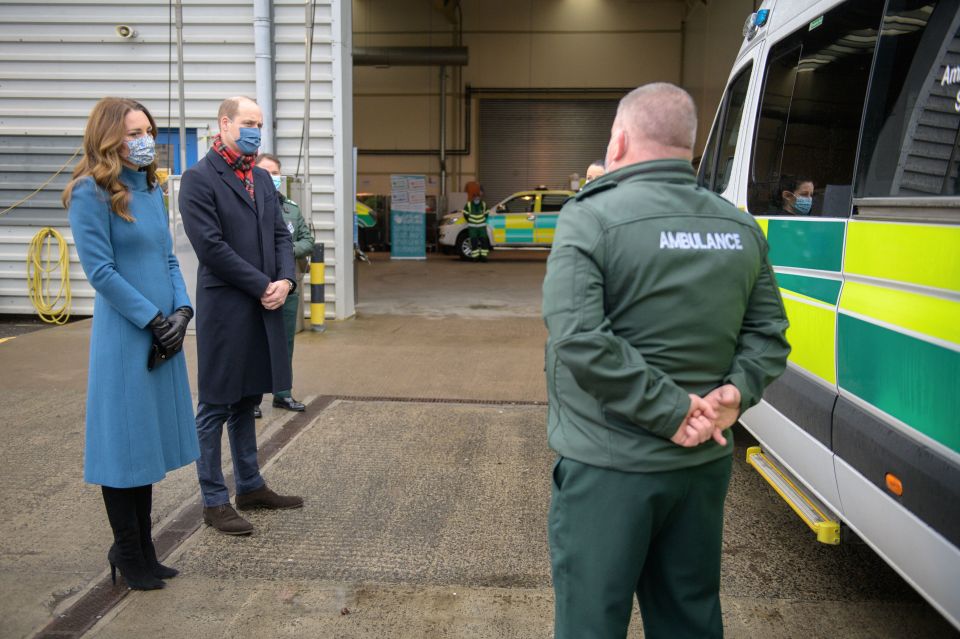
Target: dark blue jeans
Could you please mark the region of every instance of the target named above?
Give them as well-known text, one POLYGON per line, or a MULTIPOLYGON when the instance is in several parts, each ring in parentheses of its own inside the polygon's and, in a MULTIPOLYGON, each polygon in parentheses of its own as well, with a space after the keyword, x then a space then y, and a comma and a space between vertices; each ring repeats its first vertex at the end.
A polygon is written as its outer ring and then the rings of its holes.
POLYGON ((197 410, 196 423, 201 454, 196 465, 204 506, 213 507, 229 503, 229 495, 221 468, 221 445, 223 424, 227 424, 237 494, 246 494, 266 485, 260 474, 257 456, 257 445, 253 409, 262 399, 262 395, 243 397, 238 403, 227 405, 200 403, 197 410))

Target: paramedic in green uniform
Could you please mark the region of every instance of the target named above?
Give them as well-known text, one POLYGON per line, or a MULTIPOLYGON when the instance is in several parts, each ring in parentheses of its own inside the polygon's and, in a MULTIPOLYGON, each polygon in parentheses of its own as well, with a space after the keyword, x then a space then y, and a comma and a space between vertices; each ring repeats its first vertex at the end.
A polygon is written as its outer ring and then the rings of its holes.
POLYGON ((673 85, 660 83, 637 88, 620 102, 606 156, 607 172, 567 202, 560 217, 543 287, 543 313, 547 328, 548 441, 559 456, 554 467, 549 532, 555 602, 555 639, 625 638, 636 594, 647 639, 718 638, 723 634, 719 595, 723 505, 730 476, 733 442, 726 431, 743 411, 758 402, 765 387, 784 371, 789 348, 784 336, 788 323, 770 264, 766 239, 753 218, 697 183, 691 165, 696 124, 695 107, 688 93, 673 85))
POLYGON ((471 257, 473 261, 486 262, 490 247, 487 224, 489 214, 486 202, 482 199, 483 189, 477 182, 469 182, 466 187, 468 200, 464 207, 462 214, 468 227, 468 235, 471 245, 471 257))
MULTIPOLYGON (((296 269, 297 287, 302 284, 303 275, 308 266, 307 259, 312 253, 315 240, 310 228, 306 223, 297 204, 283 195, 279 190, 281 185, 281 162, 275 155, 263 153, 258 156, 256 165, 268 171, 273 178, 282 206, 283 217, 292 238, 296 269)), ((299 295, 289 295, 283 306, 283 317, 292 371, 294 343, 299 317, 299 295)), ((291 389, 274 392, 272 406, 296 412, 305 411, 305 405, 292 397, 291 389)), ((256 412, 260 414, 259 405, 256 412)))

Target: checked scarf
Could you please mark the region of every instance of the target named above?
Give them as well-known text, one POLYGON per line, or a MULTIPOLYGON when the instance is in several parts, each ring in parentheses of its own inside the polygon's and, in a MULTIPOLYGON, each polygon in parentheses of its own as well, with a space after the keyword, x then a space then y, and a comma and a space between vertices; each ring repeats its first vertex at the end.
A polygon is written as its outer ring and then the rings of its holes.
POLYGON ((252 169, 256 156, 252 155, 242 155, 235 152, 226 145, 222 140, 220 134, 217 134, 213 141, 213 148, 225 161, 233 170, 235 175, 240 179, 251 198, 255 200, 254 191, 254 183, 252 169))

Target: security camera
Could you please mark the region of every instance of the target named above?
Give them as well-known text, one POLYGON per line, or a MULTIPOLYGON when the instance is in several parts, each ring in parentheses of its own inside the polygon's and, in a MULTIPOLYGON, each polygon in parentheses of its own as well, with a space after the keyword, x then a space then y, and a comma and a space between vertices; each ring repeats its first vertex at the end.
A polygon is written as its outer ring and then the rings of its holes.
POLYGON ((127 25, 118 25, 114 28, 116 33, 120 38, 127 39, 131 39, 137 35, 136 31, 131 27, 127 25))

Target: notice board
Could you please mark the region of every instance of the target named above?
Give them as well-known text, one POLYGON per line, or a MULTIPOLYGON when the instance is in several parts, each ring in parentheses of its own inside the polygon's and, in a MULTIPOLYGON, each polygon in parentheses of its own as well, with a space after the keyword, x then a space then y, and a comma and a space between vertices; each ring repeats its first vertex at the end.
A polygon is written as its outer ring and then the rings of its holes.
POLYGON ((391 175, 391 200, 390 223, 391 259, 403 259, 426 260, 426 178, 422 175, 391 175))

